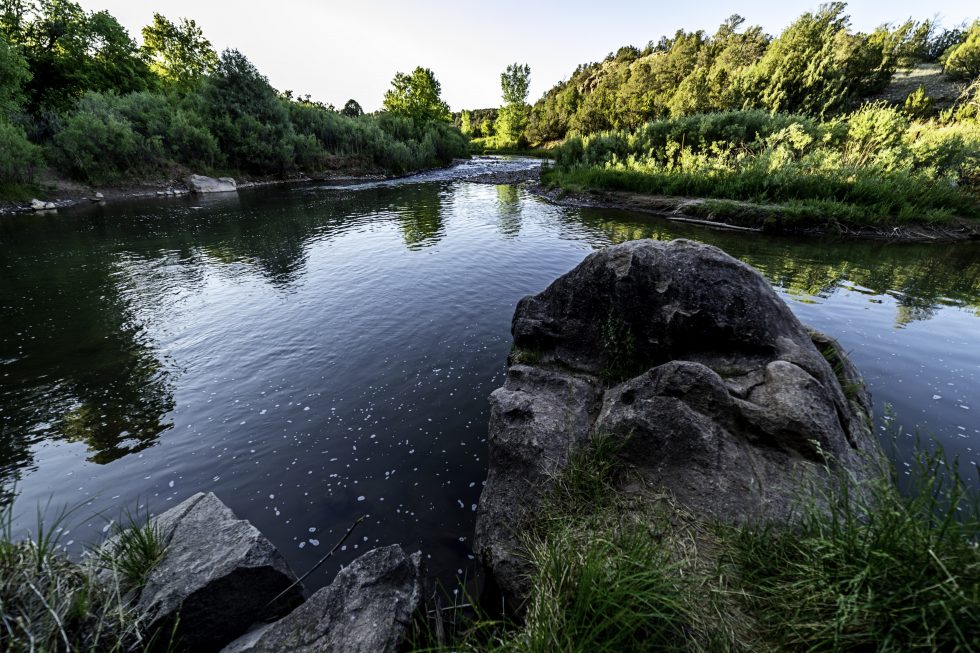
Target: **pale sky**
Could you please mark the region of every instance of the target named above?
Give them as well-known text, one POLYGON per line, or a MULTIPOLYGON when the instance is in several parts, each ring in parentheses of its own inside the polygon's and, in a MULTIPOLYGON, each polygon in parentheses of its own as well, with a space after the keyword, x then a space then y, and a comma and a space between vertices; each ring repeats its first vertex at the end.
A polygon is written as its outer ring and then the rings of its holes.
MULTIPOLYGON (((395 73, 421 66, 431 68, 442 85, 443 97, 454 110, 500 106, 499 73, 511 62, 529 63, 532 73, 531 102, 570 74, 579 63, 601 60, 606 54, 630 43, 639 47, 679 28, 713 30, 728 16, 736 12, 775 34, 803 12, 815 10, 820 1, 781 0, 731 2, 718 0, 681 1, 573 0, 558 1, 500 0, 485 3, 463 0, 400 1, 396 0, 347 0, 343 2, 307 0, 239 0, 235 2, 204 0, 81 0, 80 4, 90 10, 108 10, 139 40, 140 27, 150 22, 155 10, 174 20, 183 16, 196 20, 217 49, 238 48, 279 88, 341 106, 352 97, 368 111, 378 109, 395 73)), ((980 18, 980 5, 973 0, 855 0, 847 7, 855 28, 866 31, 886 22, 937 17, 947 26, 980 18)))

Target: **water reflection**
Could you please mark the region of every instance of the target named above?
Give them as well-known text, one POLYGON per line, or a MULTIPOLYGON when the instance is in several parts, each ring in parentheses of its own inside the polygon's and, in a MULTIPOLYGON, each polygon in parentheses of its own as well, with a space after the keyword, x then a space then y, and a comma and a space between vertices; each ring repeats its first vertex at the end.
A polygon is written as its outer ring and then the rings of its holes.
POLYGON ((498 227, 500 235, 508 239, 516 238, 520 233, 522 224, 521 213, 521 191, 518 187, 511 185, 496 185, 497 203, 499 216, 498 227))
POLYGON ((585 210, 568 216, 573 229, 586 228, 595 234, 597 244, 604 242, 618 243, 643 238, 669 240, 680 237, 688 237, 720 247, 761 271, 773 284, 800 298, 826 298, 843 289, 873 296, 891 295, 897 303, 896 326, 901 327, 913 322, 930 319, 938 306, 957 306, 980 312, 980 243, 950 245, 885 243, 874 241, 797 239, 752 237, 721 231, 711 231, 651 220, 645 216, 623 212, 585 210))

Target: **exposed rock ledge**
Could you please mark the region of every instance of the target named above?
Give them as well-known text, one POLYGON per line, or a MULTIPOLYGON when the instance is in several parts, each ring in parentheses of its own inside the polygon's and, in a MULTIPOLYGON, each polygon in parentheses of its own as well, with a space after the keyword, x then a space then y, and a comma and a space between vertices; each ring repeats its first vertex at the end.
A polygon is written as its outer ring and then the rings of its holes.
POLYGON ((790 515, 803 478, 824 481, 834 468, 844 467, 860 481, 882 460, 871 426, 872 402, 860 376, 833 339, 806 330, 758 272, 716 248, 679 239, 666 244, 645 239, 597 251, 539 295, 521 299, 513 319, 514 349, 504 386, 491 395, 489 477, 479 503, 474 547, 512 608, 526 599, 529 566, 521 554, 520 534, 539 510, 553 478, 567 465, 571 453, 598 433, 612 437, 622 444, 617 454, 647 484, 671 494, 676 502, 695 515, 737 522, 758 518, 784 519, 790 515))
POLYGON ((189 176, 185 179, 188 189, 193 193, 204 193, 233 192, 237 191, 237 184, 235 179, 229 177, 215 178, 195 174, 189 176))

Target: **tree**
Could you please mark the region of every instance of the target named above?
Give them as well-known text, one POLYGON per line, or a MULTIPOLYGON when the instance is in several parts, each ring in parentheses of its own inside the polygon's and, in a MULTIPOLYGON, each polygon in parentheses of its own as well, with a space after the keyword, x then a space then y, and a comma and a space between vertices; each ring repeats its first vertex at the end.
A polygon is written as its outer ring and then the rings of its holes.
POLYGON ((142 29, 144 44, 141 51, 150 63, 150 69, 161 78, 180 90, 185 91, 195 86, 202 77, 212 73, 218 66, 218 57, 209 40, 204 37, 203 32, 197 25, 195 21, 182 18, 175 24, 159 13, 154 13, 153 22, 142 29))
POLYGON ((529 90, 530 78, 530 67, 526 64, 522 65, 515 63, 507 66, 506 70, 501 75, 501 86, 503 94, 503 98, 506 105, 518 104, 522 105, 526 104, 529 90))
POLYGON ((215 73, 208 78, 203 90, 204 106, 209 115, 209 128, 217 139, 221 150, 235 169, 262 174, 278 174, 288 171, 293 162, 295 132, 290 121, 286 104, 267 80, 243 54, 236 50, 226 50, 221 54, 215 73))
POLYGON ((417 122, 440 121, 450 121, 449 107, 441 98, 441 86, 430 69, 418 67, 409 75, 398 72, 392 82, 392 88, 385 93, 383 106, 385 110, 394 114, 410 117, 417 122))
POLYGON ((115 91, 121 93, 145 90, 152 81, 152 77, 134 42, 116 19, 106 12, 87 13, 76 3, 69 0, 0 0, 0 31, 9 44, 19 47, 32 76, 25 86, 30 112, 35 113, 40 109, 66 109, 87 91, 115 91))
POLYGON ((527 103, 530 79, 530 67, 526 64, 513 63, 507 66, 500 78, 504 104, 499 113, 495 126, 498 139, 500 145, 516 145, 524 138, 524 132, 528 124, 530 109, 527 103))
POLYGON ((944 71, 950 78, 960 80, 970 80, 980 77, 980 21, 975 21, 969 29, 963 42, 951 48, 945 57, 944 64, 944 71))
POLYGON ((349 99, 343 108, 340 113, 348 117, 356 118, 364 115, 364 112, 360 104, 353 99, 349 99))
POLYGON ((24 99, 23 88, 25 83, 30 80, 31 76, 27 63, 18 48, 7 43, 6 39, 0 34, 0 119, 16 112, 22 106, 24 99))

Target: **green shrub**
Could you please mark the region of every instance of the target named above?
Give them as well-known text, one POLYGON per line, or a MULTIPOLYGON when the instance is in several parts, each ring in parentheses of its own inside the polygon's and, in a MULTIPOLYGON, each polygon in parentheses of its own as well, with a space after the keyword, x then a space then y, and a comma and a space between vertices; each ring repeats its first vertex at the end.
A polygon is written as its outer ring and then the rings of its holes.
POLYGON ((970 80, 980 77, 980 19, 972 24, 963 42, 951 48, 944 58, 944 71, 951 79, 970 80))
POLYGON ((134 176, 154 171, 164 160, 164 151, 160 137, 144 137, 135 131, 132 124, 121 111, 116 96, 89 92, 82 100, 76 112, 64 119, 60 130, 54 137, 51 152, 52 162, 63 171, 80 180, 91 182, 106 182, 134 176))
POLYGON ((19 127, 0 119, 0 183, 28 183, 33 180, 36 169, 40 166, 42 161, 40 148, 28 141, 25 132, 19 127))

